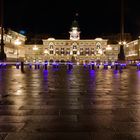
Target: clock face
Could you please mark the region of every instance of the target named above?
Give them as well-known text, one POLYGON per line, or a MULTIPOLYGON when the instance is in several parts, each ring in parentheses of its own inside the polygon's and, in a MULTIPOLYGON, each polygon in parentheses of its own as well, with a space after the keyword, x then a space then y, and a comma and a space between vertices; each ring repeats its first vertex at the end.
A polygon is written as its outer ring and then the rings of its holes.
POLYGON ((74 38, 74 39, 78 38, 78 34, 72 34, 72 38, 74 38))

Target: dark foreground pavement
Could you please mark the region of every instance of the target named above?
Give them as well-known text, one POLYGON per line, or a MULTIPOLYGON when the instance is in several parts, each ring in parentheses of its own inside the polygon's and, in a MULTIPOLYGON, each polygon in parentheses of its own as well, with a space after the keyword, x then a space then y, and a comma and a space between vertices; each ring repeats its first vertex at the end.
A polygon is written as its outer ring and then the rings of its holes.
POLYGON ((93 71, 85 69, 79 66, 70 71, 63 68, 59 70, 54 70, 50 67, 48 71, 38 70, 26 70, 26 73, 21 73, 20 70, 12 69, 4 70, 0 70, 0 92, 1 96, 0 103, 0 140, 139 140, 140 138, 140 73, 134 68, 124 70, 123 73, 115 72, 112 70, 103 70, 93 71))

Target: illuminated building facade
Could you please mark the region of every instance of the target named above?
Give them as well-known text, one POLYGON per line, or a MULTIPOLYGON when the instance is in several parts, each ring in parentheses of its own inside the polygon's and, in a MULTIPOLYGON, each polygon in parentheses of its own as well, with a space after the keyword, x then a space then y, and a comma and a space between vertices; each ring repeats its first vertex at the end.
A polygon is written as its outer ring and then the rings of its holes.
POLYGON ((8 30, 7 33, 4 33, 4 45, 5 43, 4 48, 6 54, 7 60, 8 61, 20 61, 25 59, 25 43, 26 37, 23 35, 11 30, 8 30))
POLYGON ((78 25, 76 21, 74 21, 72 25, 71 31, 69 32, 70 34, 70 38, 67 40, 50 38, 46 39, 43 39, 43 45, 26 45, 26 57, 25 55, 26 61, 60 61, 64 62, 69 61, 82 63, 86 62, 97 61, 103 61, 101 62, 108 61, 116 61, 117 59, 119 49, 119 45, 110 45, 109 46, 108 41, 109 40, 100 38, 85 40, 87 39, 80 39, 80 33, 78 25))
POLYGON ((139 61, 140 59, 140 36, 138 39, 130 42, 126 44, 125 51, 127 61, 128 60, 135 61, 139 61))

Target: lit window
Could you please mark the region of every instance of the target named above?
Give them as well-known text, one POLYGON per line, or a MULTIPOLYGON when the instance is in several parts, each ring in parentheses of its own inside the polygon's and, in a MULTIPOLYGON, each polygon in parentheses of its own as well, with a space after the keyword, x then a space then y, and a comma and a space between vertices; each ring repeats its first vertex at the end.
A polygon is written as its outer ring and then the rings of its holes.
POLYGON ((77 49, 77 46, 75 45, 73 45, 73 49, 77 49))
POLYGON ((66 54, 70 54, 70 50, 71 49, 67 48, 66 54))
POLYGON ((73 55, 74 53, 76 56, 77 52, 78 51, 73 51, 73 55))
POLYGON ((50 49, 53 49, 53 45, 50 45, 50 49))
POLYGON ((80 52, 84 51, 83 50, 83 48, 80 48, 80 52))
POLYGON ((89 48, 86 48, 86 54, 89 54, 89 48))
POLYGON ((59 50, 60 49, 56 48, 56 54, 59 54, 59 50))

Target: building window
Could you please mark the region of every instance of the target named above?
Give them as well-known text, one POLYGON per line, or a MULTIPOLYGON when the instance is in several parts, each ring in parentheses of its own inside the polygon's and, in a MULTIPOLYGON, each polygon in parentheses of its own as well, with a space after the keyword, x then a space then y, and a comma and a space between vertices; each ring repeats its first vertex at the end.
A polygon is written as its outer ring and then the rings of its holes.
POLYGON ((84 55, 83 48, 80 48, 80 55, 84 55))
POLYGON ((73 45, 73 49, 77 49, 77 46, 75 45, 73 45))
POLYGON ((66 53, 67 55, 70 54, 70 50, 71 49, 67 48, 66 53))
POLYGON ((50 45, 50 49, 53 49, 53 45, 50 45))
POLYGON ((86 48, 86 52, 89 52, 89 48, 86 48))
POLYGON ((50 54, 53 54, 53 51, 50 51, 50 54))
POLYGON ((49 49, 52 50, 53 50, 54 46, 53 42, 50 42, 49 45, 49 49))
POLYGON ((91 54, 94 54, 94 48, 91 49, 91 54))
POLYGON ((61 54, 64 54, 64 48, 61 48, 61 54))
POLYGON ((55 54, 59 54, 59 49, 57 47, 55 52, 57 53, 55 54))
POLYGON ((70 51, 67 51, 66 54, 69 55, 70 53, 70 51))
POLYGON ((86 54, 89 54, 89 48, 86 48, 86 54))
POLYGON ((80 48, 80 51, 83 51, 83 48, 80 48))
POLYGON ((66 54, 64 52, 64 48, 61 48, 61 54, 66 54))
POLYGON ((77 51, 73 51, 73 54, 76 55, 77 53, 77 51))
POLYGON ((96 49, 98 50, 101 49, 101 44, 98 42, 96 45, 96 49))

